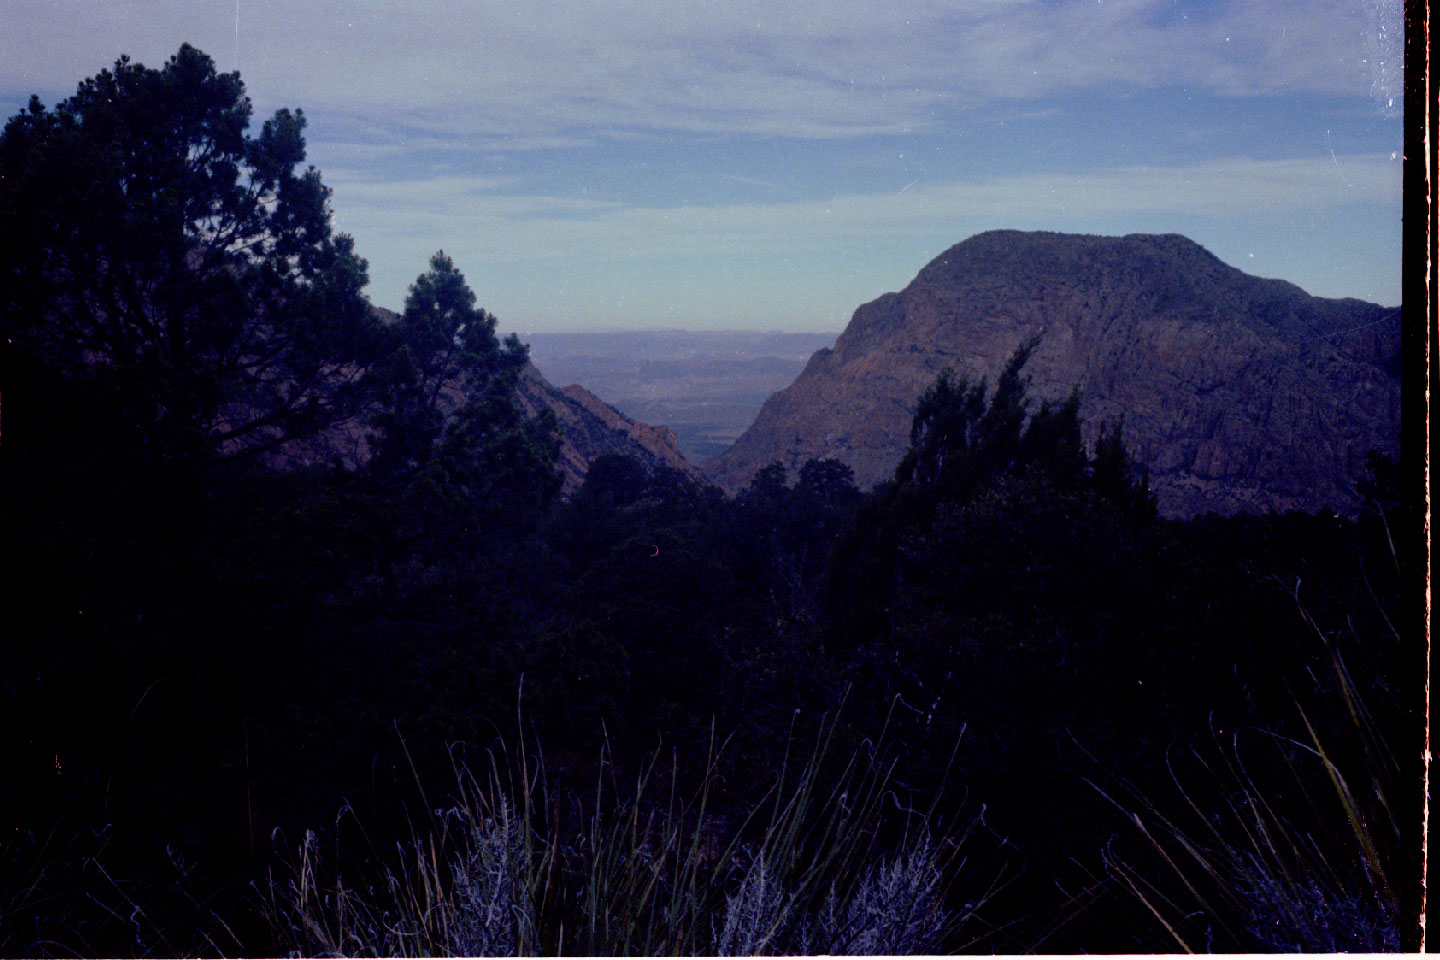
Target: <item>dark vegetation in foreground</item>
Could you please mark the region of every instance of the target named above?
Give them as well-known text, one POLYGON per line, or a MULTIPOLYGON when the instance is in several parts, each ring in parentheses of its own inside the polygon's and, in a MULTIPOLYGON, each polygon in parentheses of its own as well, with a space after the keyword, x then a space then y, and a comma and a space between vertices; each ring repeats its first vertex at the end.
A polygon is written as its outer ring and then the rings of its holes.
POLYGON ((574 498, 558 501, 553 424, 520 418, 511 395, 524 347, 500 340, 451 261, 438 255, 413 287, 402 319, 384 327, 361 298, 366 266, 329 226, 319 174, 303 171, 303 117, 283 111, 251 138, 239 80, 186 47, 161 71, 121 62, 52 111, 33 103, 0 136, 4 431, 0 449, 5 654, 0 669, 6 774, 0 782, 0 953, 89 954, 842 952, 1397 949, 1417 946, 1422 654, 1416 603, 1420 515, 1393 462, 1374 460, 1365 516, 1294 515, 1161 521, 1113 424, 1092 452, 1082 444, 1076 402, 1038 404, 1025 397, 1026 344, 992 388, 943 376, 919 401, 910 451, 890 484, 862 494, 839 462, 810 462, 793 478, 772 467, 735 498, 619 457, 599 459, 574 498), (273 458, 328 431, 368 433, 371 456, 302 466, 273 458))

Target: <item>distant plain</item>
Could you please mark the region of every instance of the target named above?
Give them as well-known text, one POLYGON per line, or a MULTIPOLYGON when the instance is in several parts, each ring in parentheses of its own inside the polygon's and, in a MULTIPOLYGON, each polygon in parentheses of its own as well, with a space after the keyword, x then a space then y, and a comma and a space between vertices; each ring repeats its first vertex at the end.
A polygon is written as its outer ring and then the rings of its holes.
POLYGON ((793 332, 648 330, 638 331, 520 334, 521 340, 529 344, 531 360, 546 379, 557 386, 579 384, 632 419, 674 428, 684 456, 696 465, 730 447, 752 421, 769 395, 790 385, 816 350, 832 346, 839 332, 793 332))

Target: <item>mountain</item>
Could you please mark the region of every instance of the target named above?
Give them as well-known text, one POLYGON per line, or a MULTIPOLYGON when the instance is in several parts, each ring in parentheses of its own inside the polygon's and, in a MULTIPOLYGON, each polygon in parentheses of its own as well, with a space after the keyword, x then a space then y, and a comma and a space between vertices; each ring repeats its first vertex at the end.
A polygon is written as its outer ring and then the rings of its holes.
POLYGON ((667 426, 657 427, 628 418, 578 384, 556 389, 530 363, 522 370, 517 394, 522 410, 531 418, 547 408, 553 412, 562 432, 561 448, 557 464, 564 482, 563 493, 568 495, 578 489, 591 463, 604 454, 630 455, 651 471, 660 466, 675 470, 703 484, 707 478, 680 453, 675 431, 667 426))
MULTIPOLYGON (((556 466, 563 480, 562 495, 568 496, 579 488, 592 462, 602 455, 615 454, 636 458, 649 472, 660 466, 673 469, 702 484, 708 479, 682 455, 678 447, 675 431, 669 427, 657 427, 629 418, 578 385, 556 388, 529 362, 522 368, 517 386, 517 400, 524 415, 532 418, 547 408, 554 414, 562 436, 556 466)), ((357 419, 335 425, 316 436, 289 443, 265 457, 269 464, 281 468, 336 462, 352 469, 369 458, 368 429, 357 419)), ((399 315, 382 307, 371 308, 383 324, 394 323, 399 315)))
POLYGON ((1146 466, 1162 512, 1171 516, 1330 507, 1347 513, 1359 505, 1353 488, 1371 448, 1398 455, 1400 411, 1400 310, 1358 301, 1316 298, 1287 282, 1246 275, 1181 235, 1094 236, 997 231, 975 235, 931 261, 906 288, 859 307, 832 349, 819 350, 793 384, 771 397, 735 446, 704 464, 707 474, 733 492, 773 460, 795 469, 812 457, 834 457, 849 464, 864 487, 889 478, 907 446, 914 403, 944 367, 992 382, 1018 344, 1038 333, 1041 344, 1027 366, 1033 398, 1053 400, 1079 388, 1089 442, 1102 422, 1121 417, 1131 453, 1146 466))

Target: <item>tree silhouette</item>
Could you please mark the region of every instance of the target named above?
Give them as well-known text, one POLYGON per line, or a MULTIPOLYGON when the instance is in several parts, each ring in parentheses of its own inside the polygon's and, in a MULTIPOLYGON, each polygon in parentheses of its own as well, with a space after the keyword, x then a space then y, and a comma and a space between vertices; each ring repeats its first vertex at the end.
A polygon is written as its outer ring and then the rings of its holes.
POLYGON ((281 109, 253 136, 246 133, 252 111, 238 73, 218 74, 211 58, 186 44, 158 71, 124 58, 80 85, 75 95, 48 111, 37 98, 9 121, 0 137, 0 317, 7 348, 6 367, 42 368, 69 385, 68 398, 119 411, 133 445, 148 461, 202 465, 270 449, 351 414, 358 378, 352 362, 366 351, 373 322, 360 292, 368 277, 349 237, 331 233, 326 189, 314 167, 305 168, 304 115, 281 109))
POLYGON ((527 349, 512 335, 502 342, 495 336, 496 318, 476 306, 476 297, 453 261, 441 251, 411 286, 403 315, 383 331, 384 350, 365 380, 378 400, 371 413, 375 454, 366 471, 385 497, 401 508, 401 525, 427 537, 443 529, 453 535, 480 528, 523 527, 536 521, 560 486, 553 464, 559 446, 554 417, 546 413, 527 420, 516 401, 517 381, 527 359, 527 349))

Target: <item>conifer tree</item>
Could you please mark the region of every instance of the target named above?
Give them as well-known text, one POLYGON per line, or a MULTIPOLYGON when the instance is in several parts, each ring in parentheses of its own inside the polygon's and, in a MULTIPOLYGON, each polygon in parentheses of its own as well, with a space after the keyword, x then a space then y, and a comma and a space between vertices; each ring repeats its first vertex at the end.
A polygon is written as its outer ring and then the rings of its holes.
POLYGON ((75 95, 49 110, 35 97, 0 133, 0 325, 6 345, 5 372, 12 388, 45 380, 69 384, 46 402, 77 402, 87 409, 116 411, 122 445, 149 461, 202 467, 283 444, 352 414, 358 399, 356 366, 368 346, 372 319, 360 292, 368 277, 349 237, 331 233, 327 189, 305 160, 304 115, 281 109, 254 135, 247 133, 252 110, 238 73, 218 74, 212 59, 186 44, 159 70, 123 58, 80 85, 75 95))
POLYGON ((560 481, 553 467, 559 440, 553 416, 546 412, 527 420, 515 392, 529 353, 513 334, 502 341, 496 335, 497 319, 476 304, 476 297, 452 259, 440 251, 411 286, 403 315, 384 331, 385 350, 366 379, 378 399, 373 415, 375 457, 367 469, 380 488, 405 503, 415 529, 441 526, 460 531, 479 525, 489 528, 533 522, 558 490, 560 481))

